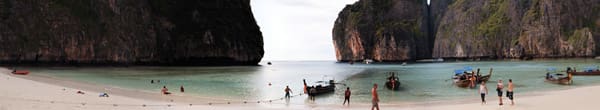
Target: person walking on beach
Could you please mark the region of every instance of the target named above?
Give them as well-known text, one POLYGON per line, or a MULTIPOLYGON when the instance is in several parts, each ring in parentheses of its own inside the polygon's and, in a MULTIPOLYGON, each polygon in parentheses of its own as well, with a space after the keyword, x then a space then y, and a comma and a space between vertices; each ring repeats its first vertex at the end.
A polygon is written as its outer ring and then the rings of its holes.
POLYGON ((288 99, 290 98, 290 93, 293 91, 288 87, 290 86, 286 86, 285 90, 284 88, 285 94, 285 98, 289 98, 288 99))
POLYGON ((511 101, 511 105, 514 105, 513 96, 513 92, 514 94, 513 90, 513 86, 514 88, 512 81, 512 79, 509 79, 508 88, 506 95, 511 101))
POLYGON ((346 103, 346 100, 348 102, 348 106, 349 106, 350 100, 351 91, 350 90, 348 86, 345 92, 345 96, 343 105, 347 104, 346 103))
POLYGON ((499 100, 499 105, 503 105, 502 99, 502 95, 503 91, 502 91, 504 87, 502 81, 503 80, 498 80, 497 89, 496 90, 498 94, 499 100))
POLYGON ((485 97, 486 94, 488 94, 488 90, 486 86, 485 87, 485 82, 481 82, 479 90, 479 92, 481 96, 482 104, 486 104, 485 97))
POLYGON ((375 83, 372 89, 372 106, 371 110, 376 110, 374 109, 379 110, 380 110, 378 104, 379 100, 377 91, 378 85, 376 84, 375 83))

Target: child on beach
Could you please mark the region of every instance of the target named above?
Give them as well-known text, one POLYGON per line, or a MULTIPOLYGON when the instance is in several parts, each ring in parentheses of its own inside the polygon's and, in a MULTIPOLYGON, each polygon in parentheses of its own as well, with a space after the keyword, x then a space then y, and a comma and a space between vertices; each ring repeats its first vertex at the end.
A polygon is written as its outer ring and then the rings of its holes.
POLYGON ((502 95, 503 91, 502 91, 504 86, 503 85, 502 80, 498 80, 497 87, 496 91, 497 91, 499 99, 499 104, 500 106, 503 105, 502 99, 502 95))
POLYGON ((486 86, 485 87, 485 82, 481 82, 479 92, 481 96, 482 104, 485 104, 486 103, 485 98, 485 96, 488 92, 488 90, 486 86))
POLYGON ((348 104, 349 106, 350 100, 349 102, 350 98, 351 92, 348 86, 347 88, 344 95, 345 96, 344 99, 343 105, 345 105, 347 100, 348 104))

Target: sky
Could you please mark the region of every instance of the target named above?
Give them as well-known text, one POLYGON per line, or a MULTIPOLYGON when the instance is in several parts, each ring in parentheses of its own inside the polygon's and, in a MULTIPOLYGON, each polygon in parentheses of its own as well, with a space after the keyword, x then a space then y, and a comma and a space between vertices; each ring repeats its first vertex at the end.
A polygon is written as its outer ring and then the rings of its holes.
POLYGON ((262 32, 263 36, 265 53, 262 61, 305 61, 309 60, 328 61, 336 60, 333 46, 332 35, 333 26, 339 12, 348 4, 352 4, 359 0, 251 0, 252 11, 262 32))

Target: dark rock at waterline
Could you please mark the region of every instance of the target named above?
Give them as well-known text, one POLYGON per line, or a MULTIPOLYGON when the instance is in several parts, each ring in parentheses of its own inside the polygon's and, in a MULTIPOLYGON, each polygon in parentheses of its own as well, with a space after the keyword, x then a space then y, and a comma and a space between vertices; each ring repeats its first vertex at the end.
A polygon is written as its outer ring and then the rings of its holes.
POLYGON ((32 0, 0 0, 0 52, 0 63, 5 64, 60 65, 257 65, 264 53, 262 35, 250 9, 250 0, 32 0))

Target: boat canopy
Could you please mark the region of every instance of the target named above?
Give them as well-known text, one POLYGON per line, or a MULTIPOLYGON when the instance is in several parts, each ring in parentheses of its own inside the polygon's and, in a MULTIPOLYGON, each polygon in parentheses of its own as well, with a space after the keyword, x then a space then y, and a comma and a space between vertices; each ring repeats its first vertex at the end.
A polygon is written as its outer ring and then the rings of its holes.
POLYGON ((592 72, 598 69, 599 68, 597 68, 593 66, 589 66, 584 68, 584 72, 592 72))
POLYGON ((455 75, 459 75, 464 74, 465 70, 461 69, 457 69, 453 72, 455 72, 455 75))
POLYGON ((464 69, 464 71, 472 71, 473 70, 471 66, 465 66, 464 69))
POLYGON ((554 67, 551 67, 546 69, 548 70, 546 71, 551 72, 556 72, 558 70, 554 67))

